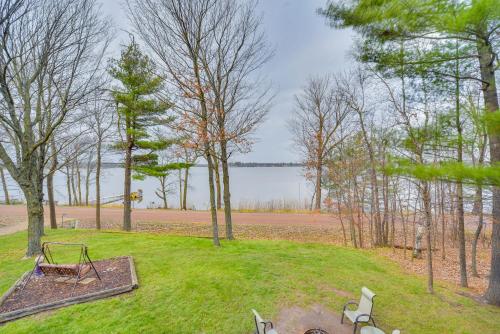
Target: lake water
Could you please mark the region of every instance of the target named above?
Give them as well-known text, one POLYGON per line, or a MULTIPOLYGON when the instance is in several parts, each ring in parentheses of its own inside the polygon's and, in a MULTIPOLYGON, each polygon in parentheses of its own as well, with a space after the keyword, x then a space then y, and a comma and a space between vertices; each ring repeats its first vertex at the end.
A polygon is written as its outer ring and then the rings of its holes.
MULTIPOLYGON (((264 207, 272 205, 278 209, 282 207, 304 208, 309 205, 313 190, 311 184, 307 182, 303 176, 303 170, 299 167, 234 167, 230 169, 231 200, 233 208, 247 208, 264 207)), ((188 208, 203 210, 209 209, 209 197, 207 175, 207 168, 202 166, 190 168, 188 196, 188 208)), ((107 168, 102 170, 101 185, 101 195, 102 199, 123 194, 123 178, 124 170, 120 168, 107 168)), ((143 201, 139 203, 134 203, 134 207, 159 207, 163 201, 155 195, 155 191, 159 186, 159 180, 149 177, 142 181, 132 180, 132 191, 143 190, 143 201)), ((68 202, 66 183, 66 175, 57 172, 54 180, 55 200, 62 204, 68 202)), ((171 192, 168 197, 169 207, 179 208, 179 194, 178 175, 175 173, 170 176, 171 192)), ((11 197, 21 198, 22 193, 11 179, 9 185, 11 197)), ((89 199, 95 199, 95 187, 92 183, 89 199)), ((3 201, 3 190, 0 188, 0 197, 3 201)), ((82 184, 82 196, 84 196, 84 184, 82 184)))

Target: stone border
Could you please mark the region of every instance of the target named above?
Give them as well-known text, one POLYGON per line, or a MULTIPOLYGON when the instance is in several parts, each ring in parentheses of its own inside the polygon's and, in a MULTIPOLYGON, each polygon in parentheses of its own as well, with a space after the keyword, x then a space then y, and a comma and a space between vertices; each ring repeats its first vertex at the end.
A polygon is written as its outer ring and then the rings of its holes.
MULTIPOLYGON (((59 301, 30 307, 0 314, 0 324, 23 317, 45 311, 59 308, 75 304, 87 302, 113 296, 131 291, 134 289, 138 288, 138 281, 134 263, 132 256, 126 256, 122 258, 128 258, 132 283, 128 285, 96 292, 80 296, 67 298, 59 301)), ((4 300, 8 298, 8 297, 30 272, 29 270, 18 280, 16 282, 0 299, 0 306, 4 300)))

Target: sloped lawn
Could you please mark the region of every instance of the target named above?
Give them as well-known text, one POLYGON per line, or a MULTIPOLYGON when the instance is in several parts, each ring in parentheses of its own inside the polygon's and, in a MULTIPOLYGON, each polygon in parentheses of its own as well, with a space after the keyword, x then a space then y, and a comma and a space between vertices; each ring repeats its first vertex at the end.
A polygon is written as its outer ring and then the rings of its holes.
MULTIPOLYGON (((425 279, 403 273, 395 264, 370 252, 317 244, 303 244, 281 241, 244 241, 224 242, 220 249, 213 248, 210 239, 167 236, 158 234, 82 231, 49 231, 45 240, 87 243, 91 257, 96 260, 115 256, 133 255, 141 287, 130 294, 90 303, 76 305, 14 321, 0 327, 0 333, 231 333, 251 333, 253 329, 252 308, 257 308, 267 319, 276 316, 281 308, 294 305, 305 306, 318 303, 338 312, 346 300, 345 292, 358 296, 361 285, 366 285, 376 292, 375 317, 381 328, 401 328, 403 333, 500 333, 500 308, 481 305, 470 299, 459 295, 451 286, 438 282, 435 296, 427 295, 425 279)), ((26 239, 25 232, 0 237, 0 293, 4 293, 24 271, 31 269, 33 260, 22 260, 26 239)), ((56 255, 62 260, 76 261, 78 253, 60 249, 56 255)))

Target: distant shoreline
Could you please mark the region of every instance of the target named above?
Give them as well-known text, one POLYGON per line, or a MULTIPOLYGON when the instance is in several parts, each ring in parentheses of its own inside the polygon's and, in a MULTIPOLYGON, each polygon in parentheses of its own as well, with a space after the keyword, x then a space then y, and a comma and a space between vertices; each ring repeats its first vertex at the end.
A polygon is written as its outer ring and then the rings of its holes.
MULTIPOLYGON (((301 163, 286 162, 278 163, 265 162, 263 163, 253 162, 230 162, 229 165, 230 167, 241 168, 245 168, 268 167, 302 167, 305 165, 301 163)), ((118 168, 123 167, 122 163, 108 162, 102 163, 102 168, 118 168)), ((207 164, 197 164, 192 167, 207 167, 207 164)))

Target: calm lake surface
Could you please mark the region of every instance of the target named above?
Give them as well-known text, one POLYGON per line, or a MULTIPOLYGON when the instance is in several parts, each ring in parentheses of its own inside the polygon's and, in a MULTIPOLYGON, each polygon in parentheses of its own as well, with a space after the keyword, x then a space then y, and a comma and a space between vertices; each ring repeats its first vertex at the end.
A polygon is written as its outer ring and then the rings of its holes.
MULTIPOLYGON (((303 176, 303 170, 299 167, 231 167, 230 172, 230 178, 232 205, 234 209, 264 207, 272 205, 277 209, 284 207, 302 208, 309 205, 313 189, 303 176)), ((206 210, 209 206, 209 197, 207 175, 207 167, 198 166, 190 169, 188 196, 188 208, 200 210, 206 210)), ((109 197, 123 194, 123 178, 124 170, 120 168, 106 168, 102 170, 101 183, 101 197, 104 199, 109 197)), ((132 180, 132 191, 143 190, 143 201, 139 203, 134 203, 134 207, 146 208, 162 206, 162 200, 156 196, 155 192, 159 187, 159 180, 149 177, 142 181, 132 180)), ((66 182, 66 176, 58 171, 55 175, 55 199, 61 204, 66 204, 68 200, 66 182)), ((169 178, 171 191, 168 197, 169 207, 179 208, 179 191, 178 174, 174 173, 169 178)), ((10 197, 22 198, 22 193, 14 182, 9 178, 10 197)), ((94 175, 92 175, 92 182, 89 199, 95 199, 94 175)), ((82 181, 82 196, 85 197, 84 186, 84 181, 82 181)), ((3 201, 3 190, 0 188, 0 197, 3 201)), ((82 170, 82 176, 86 171, 82 170)))

